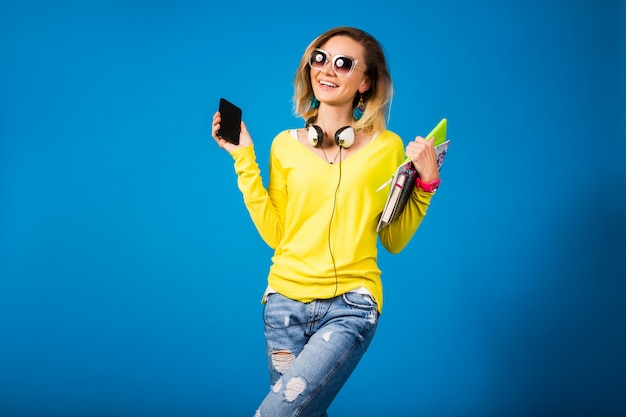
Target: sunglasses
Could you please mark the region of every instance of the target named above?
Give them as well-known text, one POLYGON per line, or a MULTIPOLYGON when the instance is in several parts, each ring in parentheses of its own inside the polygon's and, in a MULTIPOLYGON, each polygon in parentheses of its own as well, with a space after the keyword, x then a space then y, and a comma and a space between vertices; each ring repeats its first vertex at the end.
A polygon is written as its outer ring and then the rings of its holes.
POLYGON ((330 60, 332 64, 332 68, 336 75, 344 77, 349 77, 357 66, 359 61, 345 55, 334 55, 331 60, 331 55, 327 52, 321 49, 316 49, 312 51, 309 60, 309 64, 312 69, 318 70, 322 70, 330 60))

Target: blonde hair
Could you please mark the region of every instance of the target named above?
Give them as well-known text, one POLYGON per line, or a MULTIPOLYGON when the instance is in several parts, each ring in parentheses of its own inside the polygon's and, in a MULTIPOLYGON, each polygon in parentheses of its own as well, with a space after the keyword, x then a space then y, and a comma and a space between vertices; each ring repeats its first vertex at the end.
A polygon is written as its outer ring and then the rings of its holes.
MULTIPOLYGON (((349 27, 337 27, 320 35, 307 46, 294 78, 294 112, 309 123, 315 121, 319 110, 311 107, 311 103, 314 96, 310 74, 309 57, 313 50, 322 46, 331 38, 337 36, 347 36, 363 46, 365 54, 365 75, 370 81, 370 89, 362 94, 365 105, 365 109, 360 120, 354 122, 353 127, 355 131, 376 132, 381 132, 386 129, 393 88, 392 82, 382 47, 374 37, 360 29, 349 27)), ((353 109, 357 107, 361 94, 357 93, 354 98, 353 109)))

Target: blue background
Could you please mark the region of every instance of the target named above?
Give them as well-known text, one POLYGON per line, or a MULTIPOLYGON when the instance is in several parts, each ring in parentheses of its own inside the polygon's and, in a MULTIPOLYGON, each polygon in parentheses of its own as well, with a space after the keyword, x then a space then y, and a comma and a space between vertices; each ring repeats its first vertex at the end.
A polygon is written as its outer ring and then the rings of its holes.
POLYGON ((626 3, 621 1, 567 1, 309 2, 299 3, 164 1, 48 2, 27 0, 0 3, 0 414, 8 416, 251 416, 268 389, 260 302, 272 253, 256 232, 243 205, 230 158, 210 137, 210 119, 221 95, 240 105, 256 144, 258 159, 266 178, 270 141, 279 130, 303 125, 291 112, 292 78, 304 48, 318 34, 334 26, 353 25, 373 33, 385 47, 396 89, 389 127, 408 141, 429 131, 441 117, 448 117, 451 148, 442 172, 443 183, 419 232, 401 255, 380 254, 386 298, 380 328, 370 350, 329 411, 333 416, 611 416, 626 413, 626 190, 625 99, 626 3))

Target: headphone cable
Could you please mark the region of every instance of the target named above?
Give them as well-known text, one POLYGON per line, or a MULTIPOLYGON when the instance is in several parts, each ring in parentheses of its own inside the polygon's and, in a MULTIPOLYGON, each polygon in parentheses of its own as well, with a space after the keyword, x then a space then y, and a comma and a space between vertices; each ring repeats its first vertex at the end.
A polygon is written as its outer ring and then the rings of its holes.
MULTIPOLYGON (((332 226, 337 204, 337 200, 342 177, 342 153, 343 147, 340 145, 339 154, 339 165, 338 163, 339 175, 337 184, 333 198, 333 205, 329 222, 328 231, 328 248, 332 263, 335 280, 335 290, 330 302, 325 312, 321 317, 306 323, 308 325, 321 321, 325 318, 336 298, 338 290, 338 276, 335 258, 332 249, 331 234, 332 226)), ((282 329, 300 325, 303 325, 304 323, 289 324, 283 327, 276 327, 272 326, 267 322, 264 309, 263 319, 266 326, 275 329, 282 329)))

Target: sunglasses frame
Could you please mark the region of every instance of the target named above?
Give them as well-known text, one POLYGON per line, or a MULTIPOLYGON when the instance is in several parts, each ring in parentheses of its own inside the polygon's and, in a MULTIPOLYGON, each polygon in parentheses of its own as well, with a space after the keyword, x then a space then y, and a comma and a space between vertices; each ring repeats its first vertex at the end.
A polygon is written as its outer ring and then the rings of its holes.
MULTIPOLYGON (((309 65, 312 69, 320 71, 331 61, 331 67, 334 72, 337 76, 345 77, 349 77, 358 66, 359 60, 346 55, 340 54, 336 55, 332 55, 328 52, 320 48, 316 48, 311 51, 309 58, 309 65), (336 64, 337 60, 342 58, 345 59, 349 59, 352 63, 351 67, 345 75, 338 72, 336 64), (323 63, 321 63, 321 66, 317 67, 313 65, 313 57, 315 53, 320 53, 324 54, 326 58, 323 63)), ((315 61, 316 65, 320 65, 320 63, 316 62, 315 61)))

